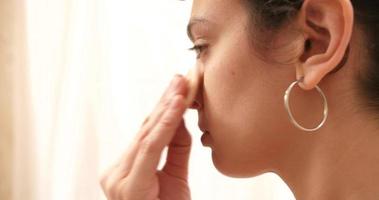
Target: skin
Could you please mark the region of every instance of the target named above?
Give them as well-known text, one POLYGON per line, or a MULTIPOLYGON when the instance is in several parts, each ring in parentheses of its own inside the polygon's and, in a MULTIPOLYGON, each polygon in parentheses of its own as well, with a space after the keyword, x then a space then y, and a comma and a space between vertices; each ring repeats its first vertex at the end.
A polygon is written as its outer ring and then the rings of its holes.
MULTIPOLYGON (((276 34, 265 33, 261 34, 255 30, 250 30, 251 18, 246 7, 237 0, 194 0, 190 23, 190 35, 194 45, 203 46, 198 52, 197 65, 202 76, 199 89, 192 107, 198 110, 200 129, 209 132, 203 139, 203 144, 211 148, 213 163, 220 172, 230 177, 252 177, 267 172, 275 172, 287 183, 298 199, 376 199, 379 195, 379 134, 377 121, 373 121, 374 115, 363 108, 364 103, 356 81, 356 76, 364 70, 368 60, 365 44, 365 37, 358 25, 354 23, 354 12, 350 0, 305 0, 298 16, 276 34), (312 128, 318 125, 322 118, 323 101, 314 89, 317 84, 323 91, 328 99, 329 115, 327 122, 321 129, 311 134, 298 129, 291 123, 283 104, 283 94, 290 84, 301 77, 305 79, 291 93, 291 107, 298 122, 305 127, 312 128), (350 49, 349 58, 346 64, 336 72, 330 74, 342 60, 349 45, 350 49), (265 48, 259 48, 258 42, 251 41, 264 41, 265 48), (304 49, 307 40, 311 42, 310 48, 304 49), (250 33, 255 32, 261 38, 253 38, 250 33), (264 39, 265 35, 270 41, 264 39)), ((185 109, 186 81, 182 81, 178 94, 180 105, 175 113, 160 103, 150 116, 159 116, 149 118, 142 127, 140 132, 146 137, 140 137, 116 166, 108 171, 102 178, 102 187, 110 200, 190 199, 187 181, 187 169, 190 140, 181 119, 185 109), (165 168, 161 171, 156 169, 164 145, 179 144, 170 146, 171 150, 179 147, 183 152, 170 154, 165 168), (144 131, 147 123, 151 127, 167 127, 156 131, 144 131), (166 190, 171 187, 180 187, 176 190, 166 190), (172 113, 163 116, 155 113, 172 113)))
POLYGON ((186 200, 190 199, 190 193, 187 180, 188 174, 188 162, 191 145, 191 138, 185 126, 183 119, 183 114, 187 108, 186 99, 188 92, 188 83, 184 77, 176 75, 150 115, 146 119, 142 125, 133 142, 118 162, 107 170, 102 176, 100 182, 106 196, 110 200, 144 200, 171 199, 186 200), (165 146, 169 146, 167 160, 162 170, 157 170, 161 154, 165 146))

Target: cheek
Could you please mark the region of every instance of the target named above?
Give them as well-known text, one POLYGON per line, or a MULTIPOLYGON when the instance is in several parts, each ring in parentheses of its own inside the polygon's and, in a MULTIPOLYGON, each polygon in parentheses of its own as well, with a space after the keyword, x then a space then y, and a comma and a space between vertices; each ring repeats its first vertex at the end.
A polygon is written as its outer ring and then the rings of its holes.
MULTIPOLYGON (((258 59, 252 58, 253 53, 249 46, 247 41, 241 41, 226 40, 225 44, 220 44, 210 57, 206 64, 204 71, 204 94, 205 112, 209 121, 209 126, 220 132, 220 138, 216 138, 220 141, 230 141, 231 136, 237 140, 245 137, 250 125, 249 121, 253 113, 257 113, 257 108, 263 96, 255 94, 265 90, 261 83, 261 79, 264 78, 263 73, 258 66, 262 64, 257 62, 258 59), (238 51, 234 50, 236 46, 240 47, 238 51)), ((239 38, 243 38, 241 35, 239 38)))
POLYGON ((236 62, 230 57, 221 56, 224 58, 209 64, 204 74, 204 92, 205 112, 209 121, 208 125, 216 131, 223 130, 220 134, 219 140, 229 138, 223 136, 230 136, 227 132, 236 132, 241 117, 240 112, 247 103, 243 103, 246 89, 245 86, 246 86, 244 78, 239 75, 247 72, 242 71, 244 64, 243 62, 236 62))
MULTIPOLYGON (((224 42, 215 47, 213 52, 206 64, 204 72, 204 101, 207 103, 206 108, 212 112, 207 112, 213 116, 209 116, 212 121, 217 123, 215 127, 219 124, 223 124, 229 127, 233 127, 238 119, 236 117, 246 104, 249 86, 254 84, 252 77, 257 76, 257 71, 251 66, 252 64, 249 58, 249 49, 246 45, 247 42, 229 40, 225 39, 224 42), (240 47, 240 52, 234 51, 236 46, 240 47)), ((243 36, 237 36, 240 38, 243 36)))
POLYGON ((282 89, 267 82, 272 80, 273 73, 269 71, 262 71, 261 68, 270 68, 262 63, 252 62, 251 59, 246 60, 247 55, 234 55, 234 57, 227 57, 223 56, 218 62, 209 63, 204 73, 204 111, 213 140, 213 160, 217 168, 223 173, 230 176, 253 176, 259 174, 263 170, 268 168, 270 160, 274 160, 273 157, 277 156, 284 139, 282 131, 287 128, 285 123, 284 127, 280 119, 285 119, 284 110, 282 106, 282 89))

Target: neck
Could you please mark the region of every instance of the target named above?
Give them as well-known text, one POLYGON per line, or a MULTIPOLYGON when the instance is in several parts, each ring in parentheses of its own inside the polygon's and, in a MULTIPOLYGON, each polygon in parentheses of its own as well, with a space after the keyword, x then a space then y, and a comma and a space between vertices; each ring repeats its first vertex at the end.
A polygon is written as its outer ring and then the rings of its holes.
POLYGON ((297 199, 306 200, 341 199, 345 200, 362 199, 377 199, 379 195, 379 132, 377 126, 374 126, 375 122, 371 121, 367 118, 356 113, 349 115, 341 115, 345 117, 330 116, 331 119, 338 119, 338 121, 331 121, 317 133, 311 134, 304 133, 304 138, 295 145, 297 150, 291 149, 286 157, 286 161, 282 162, 277 172, 289 186, 294 193, 297 199), (347 116, 355 116, 348 119, 347 116))

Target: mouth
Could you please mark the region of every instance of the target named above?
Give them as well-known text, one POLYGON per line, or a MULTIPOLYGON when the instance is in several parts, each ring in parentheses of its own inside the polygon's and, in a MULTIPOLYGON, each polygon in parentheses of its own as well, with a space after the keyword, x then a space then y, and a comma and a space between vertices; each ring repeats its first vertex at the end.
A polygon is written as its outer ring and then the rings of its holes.
POLYGON ((203 135, 201 137, 201 141, 204 147, 205 146, 210 146, 212 140, 211 135, 209 130, 204 127, 206 127, 202 120, 200 120, 198 125, 200 130, 202 131, 203 135))
POLYGON ((201 125, 199 125, 199 128, 203 134, 210 134, 210 132, 201 125))
POLYGON ((210 146, 211 142, 211 137, 210 132, 205 130, 204 132, 203 130, 203 135, 201 137, 201 141, 204 147, 205 146, 210 146))

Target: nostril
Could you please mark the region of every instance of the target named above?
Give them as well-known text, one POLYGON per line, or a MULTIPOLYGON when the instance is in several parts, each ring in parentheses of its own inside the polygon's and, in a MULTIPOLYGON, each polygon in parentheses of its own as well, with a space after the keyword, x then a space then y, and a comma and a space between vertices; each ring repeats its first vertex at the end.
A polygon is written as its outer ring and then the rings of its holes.
POLYGON ((199 103, 195 100, 194 100, 191 105, 190 108, 193 109, 200 109, 201 106, 200 103, 199 103))

